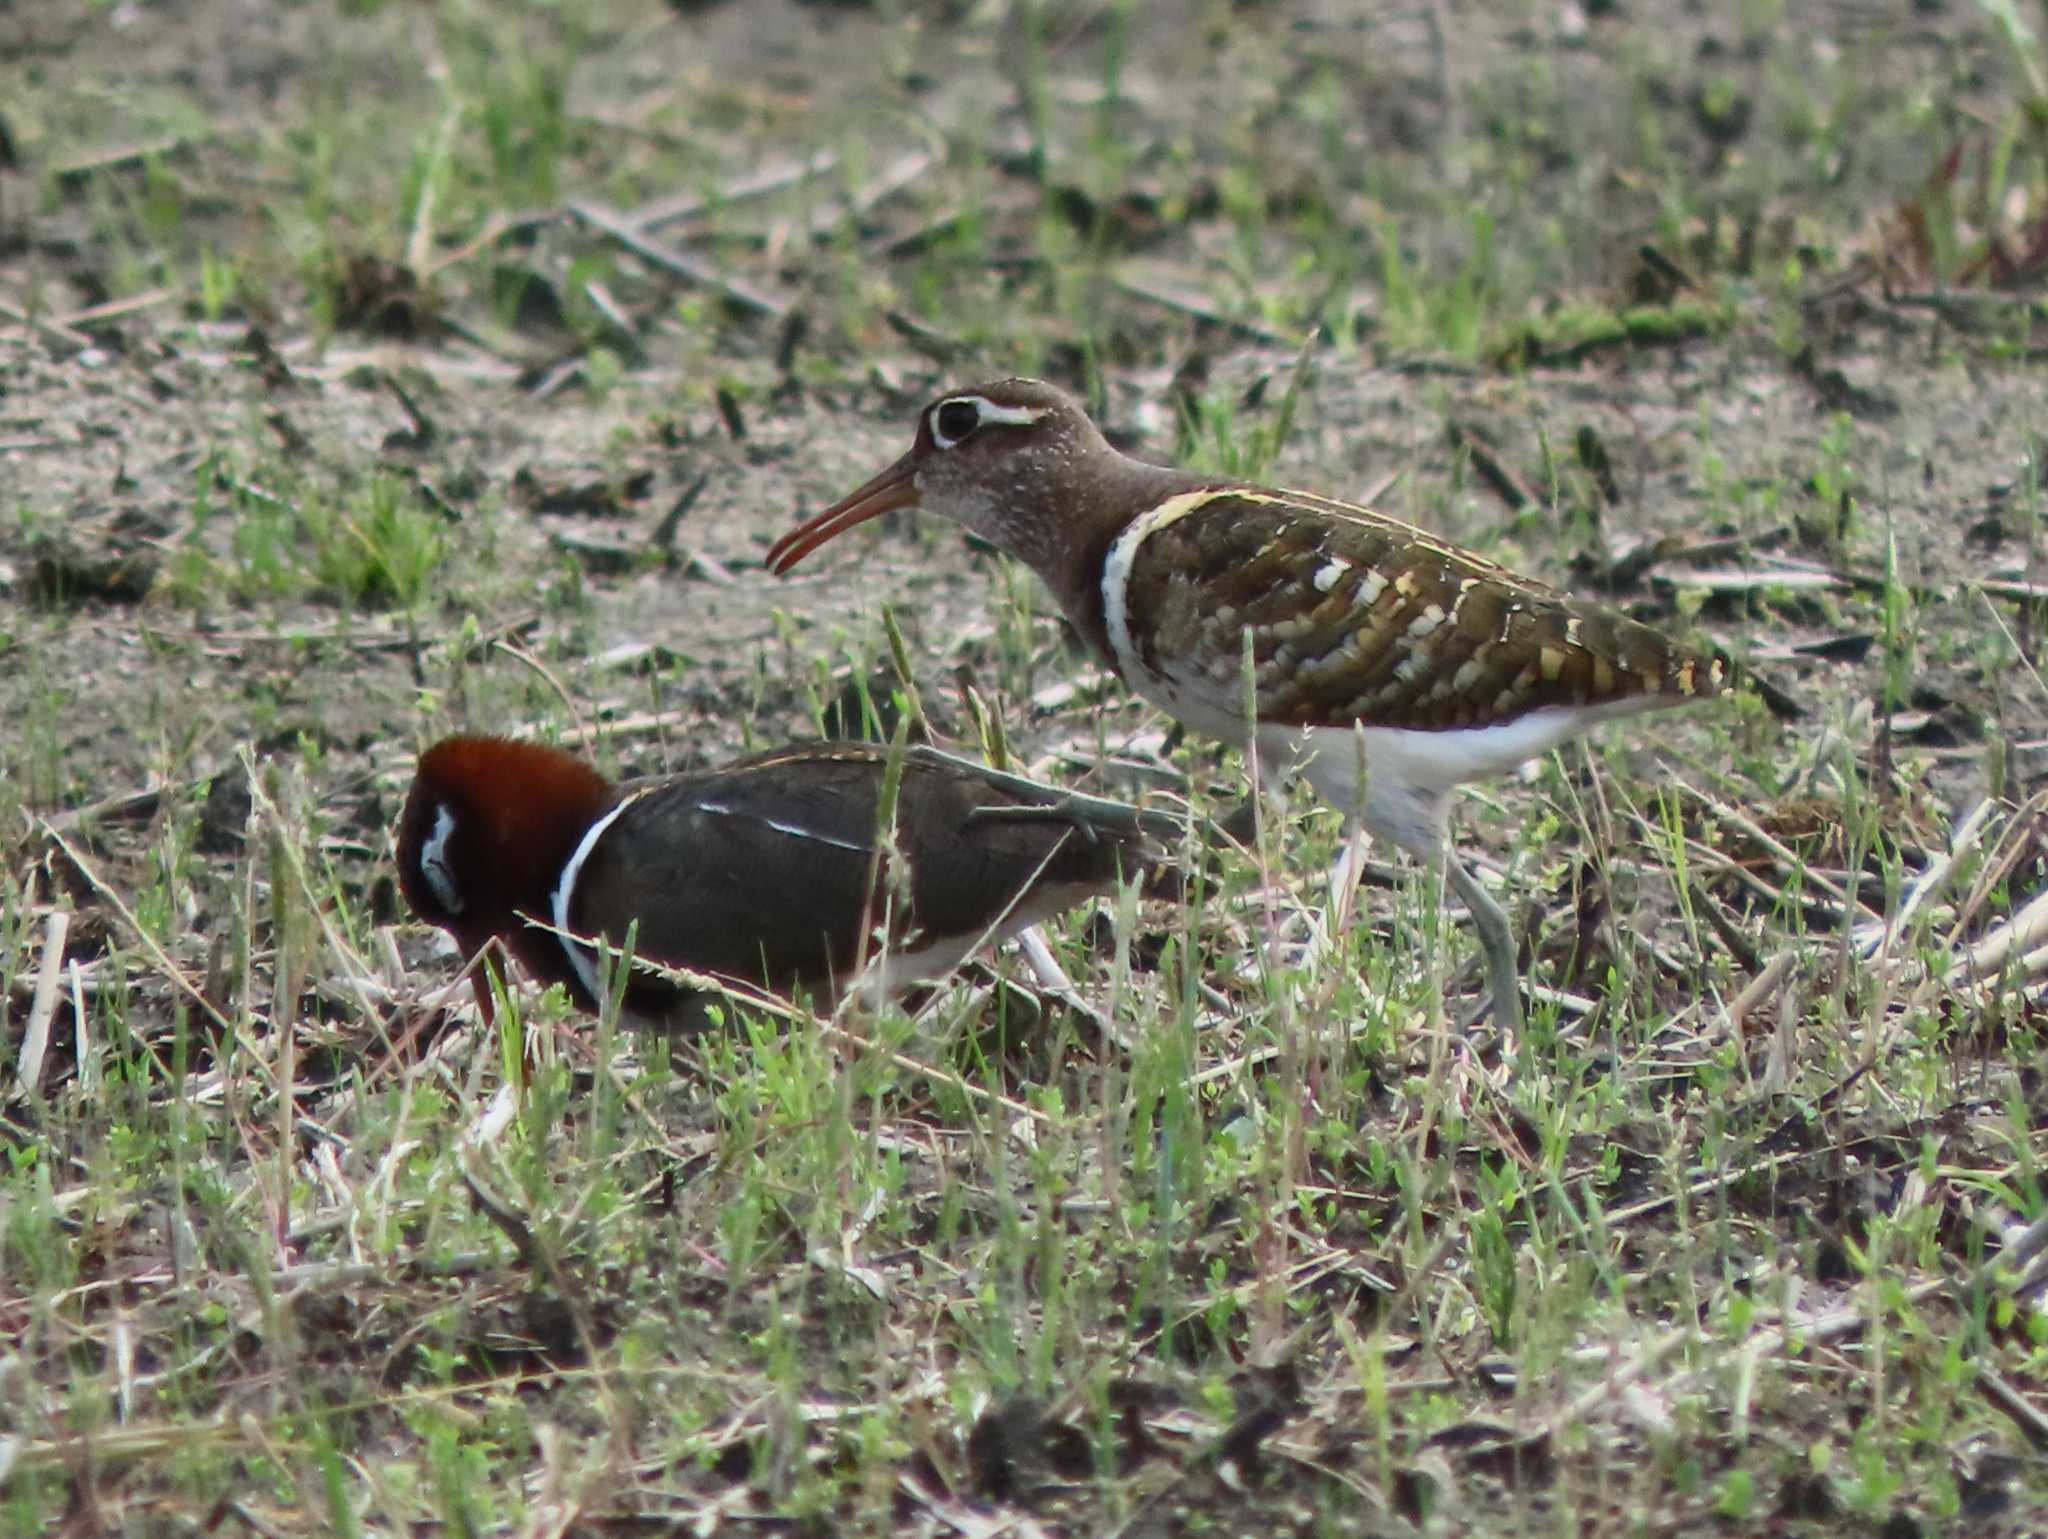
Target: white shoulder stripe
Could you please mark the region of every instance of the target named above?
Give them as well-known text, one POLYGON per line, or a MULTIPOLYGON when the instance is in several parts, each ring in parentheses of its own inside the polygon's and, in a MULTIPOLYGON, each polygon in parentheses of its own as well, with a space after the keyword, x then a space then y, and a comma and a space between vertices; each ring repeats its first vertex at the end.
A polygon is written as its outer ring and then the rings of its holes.
POLYGON ((1131 636, 1128 597, 1129 576, 1145 541, 1157 531, 1185 517, 1222 496, 1243 496, 1240 492, 1207 488, 1174 495, 1140 515, 1116 538, 1105 557, 1101 580, 1105 628, 1119 672, 1128 680, 1142 679, 1148 673, 1131 636))
POLYGON ((644 792, 624 798, 616 807, 592 824, 564 866, 552 899, 552 916, 558 939, 572 967, 593 1001, 601 1005, 604 998, 603 984, 591 948, 574 943, 567 936, 573 929, 570 920, 575 885, 586 860, 603 834, 644 792))

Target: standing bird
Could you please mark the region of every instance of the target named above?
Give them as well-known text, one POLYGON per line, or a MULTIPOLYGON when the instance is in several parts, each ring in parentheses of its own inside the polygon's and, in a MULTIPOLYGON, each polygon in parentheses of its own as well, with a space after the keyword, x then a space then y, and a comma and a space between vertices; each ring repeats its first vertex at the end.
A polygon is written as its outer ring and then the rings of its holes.
MULTIPOLYGON (((1049 787, 924 747, 902 750, 892 826, 883 827, 892 749, 864 743, 798 744, 705 772, 652 778, 617 787, 585 762, 558 748, 499 737, 456 736, 422 754, 397 835, 400 887, 417 916, 450 932, 467 955, 496 939, 539 983, 562 983, 582 1008, 597 1010, 604 995, 603 963, 589 936, 622 948, 634 924, 636 958, 758 987, 837 996, 876 958, 862 982, 885 991, 943 976, 985 942, 1006 938, 1163 860, 1160 842, 1180 829, 1173 817, 1049 787), (871 938, 886 923, 886 946, 871 938)), ((693 991, 636 968, 625 992, 625 1010, 644 1025, 684 1025, 693 991)), ((476 994, 488 1019, 489 987, 480 974, 476 994)))
POLYGON ((1521 1021, 1517 947, 1505 914, 1459 861, 1446 840, 1447 796, 1458 784, 1500 774, 1605 720, 1718 695, 1727 685, 1723 664, 1607 607, 1578 601, 1410 525, 1353 504, 1140 462, 1112 448, 1074 397, 1043 381, 1017 378, 950 392, 924 408, 910 452, 855 491, 775 542, 767 562, 780 575, 851 526, 899 508, 920 507, 952 519, 1039 573, 1076 629, 1136 692, 1194 730, 1255 751, 1258 764, 1301 774, 1344 815, 1447 874, 1479 930, 1495 1015, 1510 1026, 1521 1021))

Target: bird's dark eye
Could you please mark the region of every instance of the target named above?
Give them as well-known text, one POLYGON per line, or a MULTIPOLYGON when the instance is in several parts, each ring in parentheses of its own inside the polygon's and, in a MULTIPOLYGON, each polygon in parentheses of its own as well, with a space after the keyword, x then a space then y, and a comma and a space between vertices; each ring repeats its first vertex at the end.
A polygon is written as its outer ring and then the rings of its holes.
POLYGON ((980 406, 974 399, 956 398, 941 403, 934 412, 932 422, 934 440, 940 448, 950 448, 973 433, 980 424, 981 418, 980 406))

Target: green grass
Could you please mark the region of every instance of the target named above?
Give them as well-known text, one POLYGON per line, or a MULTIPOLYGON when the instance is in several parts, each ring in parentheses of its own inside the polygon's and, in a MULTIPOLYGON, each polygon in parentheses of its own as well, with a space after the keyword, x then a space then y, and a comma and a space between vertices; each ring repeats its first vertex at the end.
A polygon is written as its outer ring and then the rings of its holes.
POLYGON ((2039 895, 2039 395, 2030 294, 1947 292, 2040 214, 2038 17, 1990 7, 1825 34, 1773 4, 1564 17, 1554 9, 1342 21, 1298 6, 803 7, 767 50, 727 6, 453 1, 194 15, 176 37, 68 3, 0 86, 28 171, 0 196, 0 463, 5 469, 0 906, 0 1532, 502 1533, 775 1526, 801 1531, 1733 1533, 2034 1532, 2048 1497, 2033 1444, 2048 1332, 2009 1254, 2042 1207, 2038 965, 2011 919, 2039 895), (1302 791, 1247 846, 1185 851, 1185 898, 1109 901, 1053 925, 1052 944, 1102 1024, 1038 998, 1011 957, 881 1011, 730 1019, 673 1054, 509 979, 487 1032, 452 961, 398 911, 388 841, 417 747, 451 729, 519 730, 572 742, 612 773, 695 766, 831 726, 889 737, 906 718, 1052 778, 1229 813, 1242 766, 1096 679, 1033 577, 926 523, 854 533, 785 586, 759 570, 766 539, 899 454, 932 390, 1021 367, 1088 389, 1145 455, 1342 494, 1382 484, 1385 510, 1728 646, 1805 712, 1781 721, 1756 697, 1627 724, 1460 800, 1453 832, 1515 915, 1539 992, 1518 1035, 1465 1021, 1480 975, 1464 916, 1408 863, 1376 866, 1324 965, 1300 961, 1341 832, 1302 791), (648 235, 771 305, 667 272, 566 210, 699 200, 648 235), (57 539, 153 564, 145 598, 32 580, 57 539), (1856 279, 1918 198, 1928 293, 1856 279), (1511 507, 1449 425, 1472 426, 1532 498, 1511 507), (602 490, 540 512, 530 487, 602 490))
POLYGON ((397 479, 381 474, 358 486, 333 486, 285 461, 260 460, 246 472, 222 456, 210 456, 202 462, 193 499, 191 527, 175 564, 172 589, 179 600, 202 612, 226 599, 242 606, 268 599, 310 599, 348 611, 393 609, 416 613, 427 599, 450 542, 446 522, 397 479))

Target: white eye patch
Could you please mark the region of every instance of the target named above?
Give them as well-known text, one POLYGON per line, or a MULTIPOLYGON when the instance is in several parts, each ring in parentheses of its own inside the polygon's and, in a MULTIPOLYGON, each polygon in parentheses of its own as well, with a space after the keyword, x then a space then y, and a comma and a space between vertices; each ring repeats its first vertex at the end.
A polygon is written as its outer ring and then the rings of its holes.
POLYGON ((947 398, 933 407, 929 416, 929 429, 934 446, 940 449, 951 449, 981 427, 993 425, 1027 426, 1036 423, 1044 414, 1043 408, 1002 405, 980 395, 964 395, 947 398))
POLYGON ((442 805, 437 808, 434 828, 422 846, 419 855, 420 870, 437 902, 450 914, 462 914, 466 905, 448 859, 447 846, 456 829, 456 819, 448 807, 442 805))

